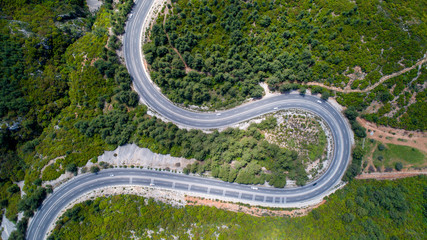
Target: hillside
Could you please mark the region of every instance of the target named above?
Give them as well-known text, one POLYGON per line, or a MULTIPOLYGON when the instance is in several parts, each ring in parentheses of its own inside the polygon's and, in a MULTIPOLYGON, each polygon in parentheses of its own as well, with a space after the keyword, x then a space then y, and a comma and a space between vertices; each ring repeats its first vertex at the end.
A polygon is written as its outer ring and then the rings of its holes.
POLYGON ((198 206, 185 206, 177 209, 166 204, 141 197, 129 195, 122 195, 98 198, 81 203, 66 212, 62 217, 49 239, 88 239, 103 238, 126 239, 135 237, 145 238, 150 236, 155 239, 170 239, 174 236, 184 239, 198 238, 215 239, 323 239, 327 236, 332 239, 340 239, 344 236, 348 239, 424 239, 426 235, 426 212, 427 194, 426 190, 427 182, 424 176, 394 181, 374 181, 360 180, 354 181, 345 188, 330 196, 325 204, 314 210, 307 216, 293 218, 285 217, 256 217, 246 214, 230 212, 212 207, 198 206))
POLYGON ((264 94, 259 82, 267 82, 270 89, 283 92, 297 88, 305 88, 307 83, 319 83, 326 88, 310 85, 313 93, 321 93, 327 97, 336 95, 338 102, 345 106, 353 106, 364 113, 366 119, 385 125, 412 130, 426 130, 425 82, 427 78, 425 65, 376 85, 382 78, 413 66, 427 54, 427 27, 424 13, 427 9, 426 3, 422 1, 312 1, 191 1, 181 0, 167 5, 152 27, 148 41, 144 46, 145 58, 150 65, 152 78, 172 101, 186 105, 208 106, 213 109, 235 106, 249 98, 260 98, 264 94), (342 93, 344 89, 358 90, 353 93, 342 93))
MULTIPOLYGON (((23 239, 29 220, 54 188, 49 181, 63 181, 63 173, 71 176, 112 166, 98 161, 98 156, 130 142, 156 153, 193 159, 195 164, 183 166, 185 174, 203 175, 241 184, 267 184, 281 189, 290 183, 300 186, 308 183, 313 175, 317 174, 326 157, 327 133, 320 125, 321 121, 303 112, 291 117, 281 111, 276 113, 282 121, 265 115, 244 129, 234 127, 209 132, 182 128, 153 116, 132 88, 132 80, 122 58, 122 38, 126 21, 133 6, 133 0, 105 0, 98 11, 90 12, 85 0, 0 0, 0 9, 0 214, 18 225, 12 239, 23 239)), ((427 49, 426 3, 422 1, 210 1, 178 1, 167 4, 151 29, 149 40, 143 48, 153 79, 171 100, 184 106, 195 105, 216 109, 233 107, 251 98, 260 98, 264 94, 259 82, 266 82, 272 91, 285 93, 298 89, 302 95, 309 88, 313 94, 321 93, 324 100, 333 97, 347 108, 344 113, 351 123, 356 142, 351 164, 343 180, 350 181, 363 170, 374 166, 382 171, 403 163, 405 168, 425 166, 426 152, 390 145, 379 151, 380 141, 365 142, 366 130, 355 120, 359 116, 376 123, 404 129, 425 131, 427 120, 426 90, 427 70, 424 60, 427 49)), ((385 186, 388 195, 396 189, 399 200, 406 199, 402 212, 387 212, 388 203, 380 211, 391 216, 386 223, 397 222, 394 232, 387 233, 377 214, 371 216, 372 204, 363 205, 374 197, 362 191, 361 213, 347 210, 355 228, 342 230, 341 235, 350 232, 355 236, 375 232, 383 236, 416 237, 425 234, 416 227, 422 226, 421 190, 414 187, 425 187, 425 177, 398 182, 372 183, 372 188, 379 191, 385 186), (398 222, 406 219, 415 225, 405 226, 413 232, 402 232, 398 222), (372 220, 368 225, 362 225, 368 218, 372 220)), ((234 222, 225 236, 233 236, 259 223, 246 215, 204 208, 173 209, 169 206, 150 202, 150 207, 163 209, 186 216, 192 221, 199 218, 191 211, 248 221, 243 224, 234 222)), ((102 198, 80 207, 88 212, 75 211, 70 222, 64 221, 65 228, 54 234, 61 239, 68 238, 64 229, 77 227, 76 217, 99 219, 96 204, 114 201, 113 207, 133 206, 128 200, 142 202, 147 199, 124 196, 116 198, 102 198)), ((283 236, 293 233, 281 232, 275 225, 296 228, 307 223, 313 223, 313 215, 290 224, 286 220, 267 218, 268 226, 277 230, 272 236, 283 236)), ((362 183, 358 181, 334 197, 354 194, 362 183)), ((212 222, 198 230, 203 236, 212 226, 219 227, 212 222)), ((321 211, 324 216, 333 212, 333 204, 321 211)), ((263 228, 256 236, 264 236, 270 230, 263 228)), ((317 229, 321 235, 326 224, 322 222, 317 229)), ((297 232, 308 238, 320 235, 297 232)), ((166 218, 157 220, 172 225, 166 218)))

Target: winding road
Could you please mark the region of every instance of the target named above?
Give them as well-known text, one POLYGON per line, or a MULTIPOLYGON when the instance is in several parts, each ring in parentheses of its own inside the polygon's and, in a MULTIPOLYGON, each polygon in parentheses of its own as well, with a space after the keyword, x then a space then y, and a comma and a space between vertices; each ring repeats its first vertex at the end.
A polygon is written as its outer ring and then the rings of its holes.
POLYGON ((112 169, 104 170, 97 174, 86 174, 76 177, 57 188, 44 202, 31 221, 27 233, 27 239, 36 240, 45 239, 49 227, 60 212, 73 200, 86 193, 101 187, 125 185, 132 185, 151 186, 209 195, 216 197, 221 197, 254 204, 286 207, 298 203, 305 202, 323 197, 335 186, 339 183, 349 162, 352 144, 351 139, 351 132, 347 123, 341 113, 328 103, 314 96, 294 94, 282 94, 252 102, 223 112, 219 114, 194 112, 183 109, 170 102, 152 83, 143 65, 142 46, 141 39, 143 28, 143 23, 152 4, 153 0, 137 0, 130 19, 127 24, 124 39, 124 51, 127 68, 133 79, 134 86, 142 101, 159 115, 181 126, 192 128, 205 129, 223 128, 271 112, 293 108, 303 109, 314 113, 323 118, 331 130, 334 141, 333 157, 329 167, 323 175, 315 181, 306 186, 288 189, 259 188, 255 189, 248 186, 180 174, 139 169, 112 169))

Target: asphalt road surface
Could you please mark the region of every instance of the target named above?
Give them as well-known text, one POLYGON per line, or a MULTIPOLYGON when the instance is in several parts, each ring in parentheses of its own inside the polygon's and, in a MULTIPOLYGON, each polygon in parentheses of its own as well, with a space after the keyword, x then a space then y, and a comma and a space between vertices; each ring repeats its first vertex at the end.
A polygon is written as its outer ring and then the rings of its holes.
POLYGON ((83 194, 100 187, 124 185, 133 185, 150 186, 204 194, 220 197, 225 197, 241 201, 248 201, 254 204, 261 203, 277 206, 308 201, 321 197, 339 182, 345 171, 351 154, 351 132, 343 116, 333 107, 329 103, 311 95, 284 94, 252 102, 220 113, 202 113, 185 110, 171 103, 152 83, 143 66, 142 57, 142 46, 141 39, 143 22, 152 4, 151 0, 137 0, 130 19, 126 27, 126 33, 124 39, 124 53, 127 67, 132 78, 136 90, 140 96, 142 101, 158 114, 179 125, 192 128, 205 129, 212 129, 226 127, 268 113, 285 109, 296 108, 311 111, 325 120, 331 130, 334 141, 333 159, 328 169, 320 178, 306 186, 289 189, 283 189, 263 188, 253 189, 249 186, 222 182, 222 181, 170 173, 136 169, 114 169, 104 170, 97 174, 88 174, 79 176, 64 184, 46 199, 33 218, 28 229, 27 238, 38 240, 46 238, 46 233, 55 218, 66 205, 74 199, 83 194))

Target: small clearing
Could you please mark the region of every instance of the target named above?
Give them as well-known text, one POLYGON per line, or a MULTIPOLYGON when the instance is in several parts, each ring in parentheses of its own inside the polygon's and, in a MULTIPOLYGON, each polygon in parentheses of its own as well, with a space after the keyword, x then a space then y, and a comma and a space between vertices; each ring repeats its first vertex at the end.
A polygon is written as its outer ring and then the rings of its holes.
POLYGON ((86 0, 88 7, 90 12, 92 13, 98 10, 102 4, 102 1, 100 0, 86 0))
POLYGON ((420 150, 425 153, 427 153, 427 133, 419 131, 410 131, 383 126, 379 126, 373 123, 357 117, 357 120, 361 125, 367 129, 367 134, 368 138, 373 139, 379 141, 383 143, 389 143, 399 145, 409 146, 420 150))
POLYGON ((402 178, 411 177, 419 175, 427 175, 427 171, 424 170, 420 171, 416 171, 410 170, 412 171, 391 172, 380 173, 376 172, 372 173, 364 173, 356 177, 356 179, 367 179, 386 180, 392 180, 402 178))

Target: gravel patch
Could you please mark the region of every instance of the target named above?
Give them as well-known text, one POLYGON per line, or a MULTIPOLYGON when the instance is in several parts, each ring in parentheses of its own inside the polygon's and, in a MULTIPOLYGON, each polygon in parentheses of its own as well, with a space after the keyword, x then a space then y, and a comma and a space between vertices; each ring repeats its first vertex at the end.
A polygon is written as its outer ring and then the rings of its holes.
POLYGON ((88 7, 90 12, 92 13, 98 10, 102 4, 102 1, 100 0, 86 0, 88 7))
POLYGON ((112 151, 107 151, 102 155, 98 157, 98 162, 106 162, 111 165, 118 166, 131 166, 131 165, 144 167, 147 168, 157 168, 169 170, 174 170, 180 172, 189 164, 193 163, 197 160, 193 159, 187 159, 179 157, 173 157, 169 154, 165 155, 154 153, 150 150, 146 148, 141 148, 134 144, 128 144, 123 146, 119 146, 116 150, 112 151))

